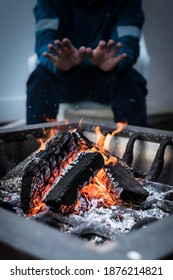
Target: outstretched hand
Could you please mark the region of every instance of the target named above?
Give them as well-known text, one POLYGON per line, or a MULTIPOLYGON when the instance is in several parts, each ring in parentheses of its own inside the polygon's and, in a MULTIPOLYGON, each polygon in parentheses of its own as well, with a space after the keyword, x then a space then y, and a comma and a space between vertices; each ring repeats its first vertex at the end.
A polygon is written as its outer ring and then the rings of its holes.
POLYGON ((110 71, 114 69, 120 61, 124 59, 128 55, 125 53, 118 55, 117 56, 118 52, 122 46, 122 44, 120 43, 115 44, 114 40, 110 39, 107 43, 104 41, 100 41, 97 47, 93 50, 91 48, 87 48, 86 51, 88 55, 90 63, 95 66, 99 67, 102 71, 110 71))
POLYGON ((100 41, 98 45, 95 49, 87 48, 83 46, 80 47, 79 50, 74 47, 71 42, 68 38, 64 38, 62 41, 58 40, 55 41, 54 44, 49 44, 48 47, 51 53, 46 52, 45 51, 43 55, 47 58, 54 64, 56 68, 62 71, 68 71, 72 69, 72 68, 81 64, 83 60, 84 55, 86 54, 88 55, 90 64, 98 67, 103 71, 107 72, 113 70, 121 60, 123 60, 128 54, 124 53, 117 55, 119 51, 123 44, 119 43, 115 44, 114 40, 110 39, 107 43, 104 41, 100 41))
POLYGON ((83 58, 86 52, 86 48, 82 46, 79 49, 79 50, 74 47, 71 42, 68 38, 64 38, 62 41, 58 40, 55 41, 54 44, 49 44, 48 47, 51 52, 52 53, 44 52, 43 55, 47 58, 54 64, 56 68, 62 71, 68 71, 72 69, 72 68, 81 64, 83 60, 83 58))

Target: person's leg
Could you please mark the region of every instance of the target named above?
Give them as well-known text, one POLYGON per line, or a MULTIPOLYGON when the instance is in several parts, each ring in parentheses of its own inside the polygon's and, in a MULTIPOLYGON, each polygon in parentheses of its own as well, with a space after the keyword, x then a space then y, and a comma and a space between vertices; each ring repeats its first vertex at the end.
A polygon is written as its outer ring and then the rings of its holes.
POLYGON ((26 120, 27 124, 32 124, 46 122, 47 119, 55 119, 58 111, 58 104, 54 101, 54 97, 56 94, 57 88, 53 86, 53 82, 52 82, 55 78, 53 74, 46 70, 43 66, 39 65, 38 65, 36 69, 34 71, 30 76, 27 82, 27 95, 26 120))
POLYGON ((56 119, 58 111, 59 103, 66 102, 70 103, 84 100, 85 96, 85 90, 84 92, 86 82, 84 73, 81 71, 75 71, 69 75, 65 75, 61 77, 54 74, 49 71, 41 65, 38 65, 34 72, 30 76, 27 83, 27 124, 32 124, 45 122, 49 119, 56 119))
POLYGON ((127 121, 129 125, 143 126, 147 125, 146 102, 145 97, 147 93, 146 82, 144 78, 134 69, 131 69, 117 75, 112 82, 111 93, 111 104, 114 115, 114 121, 116 122, 123 121, 127 121))

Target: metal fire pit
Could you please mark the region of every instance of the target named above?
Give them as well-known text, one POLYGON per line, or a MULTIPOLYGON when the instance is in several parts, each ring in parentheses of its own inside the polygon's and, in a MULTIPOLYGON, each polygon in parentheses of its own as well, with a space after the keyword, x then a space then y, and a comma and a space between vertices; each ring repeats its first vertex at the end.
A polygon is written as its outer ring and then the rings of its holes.
MULTIPOLYGON (((1 259, 172 259, 173 255, 173 244, 172 240, 173 232, 173 216, 171 215, 136 231, 132 231, 124 235, 121 239, 104 244, 95 246, 78 238, 63 233, 45 224, 20 217, 6 209, 0 208, 0 242, 1 248, 0 255, 1 259)), ((129 139, 134 134, 139 135, 140 140, 135 141, 133 153, 133 166, 144 173, 148 172, 160 144, 163 139, 168 138, 173 141, 173 133, 168 131, 164 131, 138 127, 127 126, 112 140, 110 150, 121 159, 129 139)), ((45 130, 50 130, 50 128, 58 129, 64 131, 74 128, 78 128, 78 123, 71 123, 67 125, 60 123, 42 124, 26 126, 16 131, 15 129, 9 130, 1 130, 0 134, 0 138, 8 143, 10 151, 17 165, 21 163, 16 158, 19 149, 20 157, 20 161, 22 162, 34 151, 28 147, 24 150, 27 135, 30 134, 37 138, 42 137, 45 130)), ((173 162, 172 160, 173 150, 172 146, 168 146, 165 151, 164 160, 164 167, 162 172, 157 181, 157 182, 173 186, 173 162)), ((106 134, 115 130, 116 126, 115 124, 87 122, 83 122, 81 129, 89 139, 94 141, 94 130, 96 125, 99 125, 102 132, 106 134)))

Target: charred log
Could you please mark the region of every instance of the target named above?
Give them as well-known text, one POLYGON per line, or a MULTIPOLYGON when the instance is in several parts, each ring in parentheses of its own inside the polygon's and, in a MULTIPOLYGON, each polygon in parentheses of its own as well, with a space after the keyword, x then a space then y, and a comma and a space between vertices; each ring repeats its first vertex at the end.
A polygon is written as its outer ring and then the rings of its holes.
MULTIPOLYGON (((104 164, 104 160, 101 154, 99 147, 81 134, 73 132, 62 132, 57 134, 47 142, 45 150, 37 153, 33 160, 25 167, 22 179, 21 206, 25 214, 29 214, 31 209, 40 207, 40 201, 43 205, 43 201, 54 211, 59 211, 62 205, 71 206, 77 198, 77 191, 85 184, 90 182, 90 179, 94 177, 96 171, 98 171, 104 164), (70 164, 77 158, 78 164, 70 164), (94 147, 95 153, 87 152, 94 147)), ((108 170, 112 175, 113 179, 117 182, 122 189, 121 195, 121 199, 127 202, 138 204, 144 201, 148 195, 148 192, 141 186, 132 173, 130 167, 117 158, 117 164, 113 167, 109 166, 108 170)), ((111 152, 104 150, 104 154, 108 159, 112 157, 111 152)))
POLYGON ((173 214, 173 202, 171 201, 166 200, 162 201, 158 201, 157 205, 160 209, 166 213, 173 214))
POLYGON ((169 192, 168 192, 164 195, 164 199, 171 201, 173 201, 173 192, 171 191, 169 192))
POLYGON ((58 177, 52 186, 51 190, 47 196, 44 201, 49 208, 53 211, 59 211, 60 207, 63 205, 67 206, 71 206, 77 199, 77 191, 81 189, 84 185, 89 183, 94 176, 97 171, 104 165, 104 160, 101 154, 96 152, 94 153, 88 152, 90 153, 82 153, 77 157, 73 163, 68 166, 67 170, 63 176, 58 177))
POLYGON ((114 179, 114 180, 118 182, 120 187, 122 188, 122 192, 121 193, 120 198, 124 201, 132 203, 139 204, 146 200, 149 194, 147 190, 141 185, 140 184, 130 172, 129 173, 127 168, 125 168, 119 161, 113 166, 109 166, 109 168, 108 168, 114 179))
POLYGON ((79 139, 81 143, 81 139, 84 140, 85 144, 88 148, 96 147, 96 144, 92 142, 80 132, 76 133, 72 133, 73 136, 76 144, 79 145, 80 144, 79 141, 79 139))
POLYGON ((82 136, 77 133, 73 132, 74 133, 66 132, 58 133, 47 142, 45 149, 36 154, 34 158, 30 161, 24 169, 22 177, 21 205, 22 209, 27 215, 33 207, 37 207, 38 202, 42 201, 44 196, 51 187, 57 177, 61 176, 64 169, 72 162, 79 152, 88 150, 93 144, 88 140, 87 142, 82 136))
POLYGON ((1 207, 10 211, 15 212, 15 210, 13 206, 7 202, 0 201, 0 209, 1 207))
POLYGON ((28 213, 31 207, 33 207, 32 202, 32 198, 34 197, 34 193, 38 196, 38 200, 42 200, 42 196, 45 194, 44 189, 48 184, 51 186, 56 177, 61 174, 65 164, 69 161, 70 163, 70 157, 73 153, 75 156, 75 150, 77 149, 75 145, 74 140, 71 133, 65 132, 56 134, 49 142, 48 140, 45 150, 41 151, 37 153, 33 160, 31 160, 25 168, 23 174, 22 179, 21 202, 21 206, 24 212, 24 213, 28 213), (66 163, 64 160, 66 158, 66 163))

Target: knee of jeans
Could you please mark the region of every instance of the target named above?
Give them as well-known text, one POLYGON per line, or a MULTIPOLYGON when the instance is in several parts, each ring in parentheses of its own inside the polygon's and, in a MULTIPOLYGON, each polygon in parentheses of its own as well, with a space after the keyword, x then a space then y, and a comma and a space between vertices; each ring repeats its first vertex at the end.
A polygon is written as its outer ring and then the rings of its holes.
POLYGON ((34 83, 38 84, 36 83, 43 84, 41 83, 45 82, 45 80, 48 80, 50 75, 52 74, 46 70, 40 63, 36 68, 30 75, 27 81, 27 86, 29 86, 31 84, 36 84, 34 83))

